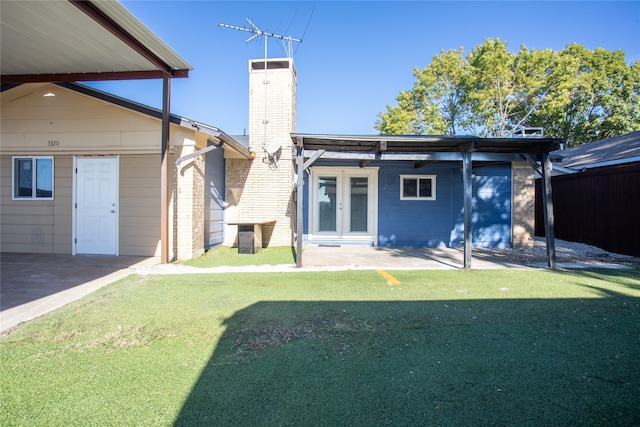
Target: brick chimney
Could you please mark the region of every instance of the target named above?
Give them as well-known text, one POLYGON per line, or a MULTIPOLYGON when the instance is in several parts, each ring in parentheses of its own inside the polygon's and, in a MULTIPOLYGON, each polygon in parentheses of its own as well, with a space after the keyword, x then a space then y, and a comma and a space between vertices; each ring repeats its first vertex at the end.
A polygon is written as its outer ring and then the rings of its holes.
MULTIPOLYGON (((291 246, 293 242, 293 227, 294 219, 293 192, 294 168, 292 155, 293 145, 289 134, 296 131, 296 72, 292 58, 277 58, 249 60, 249 148, 257 156, 252 162, 236 159, 227 159, 226 176, 226 200, 228 204, 225 214, 227 223, 240 222, 260 222, 275 221, 274 225, 262 228, 262 246, 291 246)), ((227 226, 225 230, 225 245, 237 245, 238 229, 234 226, 227 226)))

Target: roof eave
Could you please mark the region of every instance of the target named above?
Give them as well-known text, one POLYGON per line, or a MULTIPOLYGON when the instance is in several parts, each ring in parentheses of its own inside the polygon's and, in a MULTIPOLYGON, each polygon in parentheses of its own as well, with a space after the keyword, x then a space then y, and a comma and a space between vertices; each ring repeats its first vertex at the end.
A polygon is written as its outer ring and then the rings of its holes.
POLYGON ((245 147, 233 138, 218 128, 188 119, 183 118, 180 124, 184 127, 193 129, 206 135, 215 137, 223 142, 223 149, 230 149, 242 157, 249 160, 253 160, 253 154, 245 147))
POLYGON ((555 138, 483 138, 473 136, 408 135, 337 135, 292 133, 291 137, 295 144, 311 150, 324 150, 338 152, 348 152, 425 153, 462 152, 497 153, 527 154, 538 155, 554 151, 558 149, 563 140, 555 138))
MULTIPOLYGON (((161 79, 165 75, 165 71, 155 70, 148 70, 146 71, 106 72, 76 73, 31 74, 23 75, 4 75, 0 76, 0 80, 2 84, 21 84, 25 83, 66 82, 97 81, 130 80, 153 79, 161 79)), ((188 78, 190 69, 183 69, 181 70, 173 70, 169 73, 171 78, 188 78)))

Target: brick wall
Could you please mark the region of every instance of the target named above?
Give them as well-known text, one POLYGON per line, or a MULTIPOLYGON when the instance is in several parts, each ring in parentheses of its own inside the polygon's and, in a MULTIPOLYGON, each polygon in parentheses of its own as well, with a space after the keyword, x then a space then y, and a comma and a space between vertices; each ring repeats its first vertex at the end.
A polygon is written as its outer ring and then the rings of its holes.
POLYGON ((512 179, 513 191, 512 228, 513 248, 524 250, 532 250, 535 225, 535 179, 534 172, 531 166, 527 163, 514 162, 512 165, 512 179))
MULTIPOLYGON (((295 130, 296 86, 296 72, 291 59, 269 59, 266 73, 263 60, 253 60, 249 62, 249 149, 257 155, 254 161, 228 159, 226 170, 226 200, 229 205, 225 212, 226 222, 252 222, 275 221, 275 227, 263 231, 263 246, 291 246, 293 241, 293 192, 294 166, 292 160, 293 145, 289 134, 295 130), (277 164, 271 160, 264 148, 270 146, 274 140, 280 142, 280 148, 276 154, 277 164)), ((237 245, 237 227, 226 225, 224 245, 237 245)))

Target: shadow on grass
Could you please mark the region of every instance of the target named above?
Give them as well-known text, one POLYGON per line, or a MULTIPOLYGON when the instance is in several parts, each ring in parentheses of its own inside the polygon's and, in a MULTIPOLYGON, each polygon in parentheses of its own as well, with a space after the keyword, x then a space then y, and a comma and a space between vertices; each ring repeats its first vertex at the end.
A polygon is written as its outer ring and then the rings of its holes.
POLYGON ((639 425, 640 419, 638 396, 640 389, 640 299, 606 291, 606 297, 589 299, 521 299, 361 302, 328 301, 322 302, 281 301, 256 303, 238 312, 226 321, 226 330, 175 422, 175 426, 225 425, 360 426, 387 425, 639 425))

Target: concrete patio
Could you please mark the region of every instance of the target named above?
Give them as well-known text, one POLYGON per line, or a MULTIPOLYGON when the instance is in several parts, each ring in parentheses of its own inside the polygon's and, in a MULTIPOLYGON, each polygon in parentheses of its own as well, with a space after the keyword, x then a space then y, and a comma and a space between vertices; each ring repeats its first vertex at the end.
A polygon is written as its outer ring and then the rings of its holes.
POLYGON ((33 319, 70 303, 106 285, 114 282, 144 267, 155 265, 159 262, 159 258, 118 256, 39 254, 4 253, 0 254, 0 334, 7 332, 20 323, 33 319))

